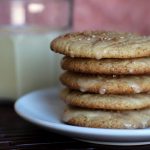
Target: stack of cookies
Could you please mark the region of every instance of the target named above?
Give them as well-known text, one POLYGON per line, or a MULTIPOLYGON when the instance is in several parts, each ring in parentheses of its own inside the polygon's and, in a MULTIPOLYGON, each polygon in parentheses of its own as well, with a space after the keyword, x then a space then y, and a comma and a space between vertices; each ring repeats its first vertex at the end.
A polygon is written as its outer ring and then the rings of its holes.
POLYGON ((90 32, 71 33, 59 37, 52 41, 51 45, 51 49, 56 52, 66 55, 61 62, 61 66, 65 71, 60 78, 61 82, 67 87, 61 93, 61 99, 68 105, 64 112, 62 119, 65 123, 79 126, 99 128, 145 128, 150 126, 150 75, 150 37, 141 36, 134 34, 127 33, 109 32, 92 31, 90 32))

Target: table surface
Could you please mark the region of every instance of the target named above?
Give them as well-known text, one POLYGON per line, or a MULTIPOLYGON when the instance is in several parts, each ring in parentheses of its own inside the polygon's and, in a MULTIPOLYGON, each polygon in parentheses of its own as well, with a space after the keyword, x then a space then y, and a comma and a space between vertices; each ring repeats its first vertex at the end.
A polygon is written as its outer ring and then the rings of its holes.
POLYGON ((81 142, 75 140, 68 137, 53 133, 45 130, 30 123, 29 123, 18 116, 15 112, 13 108, 13 104, 14 103, 5 101, 6 102, 0 102, 0 150, 51 150, 49 149, 58 150, 132 150, 134 149, 139 150, 137 149, 144 150, 150 150, 150 145, 136 146, 113 146, 99 145, 81 142))

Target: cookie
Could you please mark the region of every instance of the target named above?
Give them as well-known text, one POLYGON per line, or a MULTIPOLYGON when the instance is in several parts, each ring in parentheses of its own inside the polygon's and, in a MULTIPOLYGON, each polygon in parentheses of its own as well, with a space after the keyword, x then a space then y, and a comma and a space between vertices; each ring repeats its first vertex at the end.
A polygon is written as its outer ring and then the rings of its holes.
POLYGON ((65 70, 73 71, 78 72, 92 74, 116 74, 114 75, 123 74, 150 74, 150 58, 146 58, 128 59, 103 59, 99 60, 93 59, 78 58, 64 57, 61 62, 61 67, 65 70))
POLYGON ((143 94, 117 95, 111 95, 113 94, 105 95, 95 94, 89 93, 85 93, 78 91, 67 89, 66 89, 62 91, 60 95, 62 100, 66 103, 73 106, 76 106, 84 108, 97 109, 117 110, 125 110, 142 109, 148 107, 150 107, 150 95, 148 94, 143 94))
POLYGON ((150 37, 141 36, 133 34, 128 33, 110 32, 93 31, 89 32, 84 32, 70 33, 63 36, 60 36, 51 42, 51 49, 56 52, 63 54, 67 56, 73 57, 92 58, 96 59, 107 58, 129 58, 146 57, 150 56, 150 37))
POLYGON ((62 117, 63 122, 64 122, 68 124, 79 126, 97 128, 121 128, 123 129, 146 128, 150 126, 150 109, 137 110, 123 111, 115 111, 97 110, 83 109, 72 107, 67 107, 64 112, 63 116, 62 117))
POLYGON ((79 90, 82 92, 86 92, 104 94, 132 94, 137 93, 150 92, 150 76, 143 75, 135 76, 131 75, 125 76, 121 75, 115 76, 117 75, 93 75, 85 74, 70 72, 65 72, 61 75, 60 79, 63 84, 72 89, 79 90))

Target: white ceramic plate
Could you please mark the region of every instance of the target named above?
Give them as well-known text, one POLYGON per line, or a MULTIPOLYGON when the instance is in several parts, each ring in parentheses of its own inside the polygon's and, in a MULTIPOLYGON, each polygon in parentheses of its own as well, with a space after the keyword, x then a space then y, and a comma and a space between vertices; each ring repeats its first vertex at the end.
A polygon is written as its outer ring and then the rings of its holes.
POLYGON ((26 95, 17 100, 15 104, 15 109, 18 114, 25 119, 31 122, 47 129, 53 132, 57 132, 57 133, 72 137, 73 138, 84 141, 94 143, 112 145, 137 145, 150 144, 150 130, 149 128, 145 129, 113 129, 104 129, 90 128, 73 126, 64 124, 61 120, 61 115, 63 111, 65 104, 59 99, 58 92, 59 90, 55 88, 56 89, 48 89, 37 91, 34 92, 26 95))

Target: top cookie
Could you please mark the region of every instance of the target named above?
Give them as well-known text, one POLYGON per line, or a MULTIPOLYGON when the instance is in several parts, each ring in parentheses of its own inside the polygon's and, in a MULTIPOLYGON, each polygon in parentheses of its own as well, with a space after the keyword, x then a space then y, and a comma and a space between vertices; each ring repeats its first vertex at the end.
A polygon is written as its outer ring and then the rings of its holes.
POLYGON ((72 57, 93 58, 97 59, 106 58, 129 58, 146 57, 150 56, 150 37, 141 36, 134 34, 128 33, 110 32, 93 31, 89 32, 84 32, 70 33, 59 37, 52 41, 51 45, 51 49, 56 52, 72 57))

